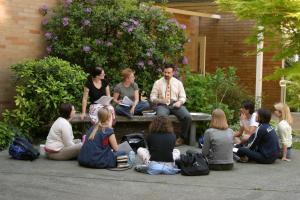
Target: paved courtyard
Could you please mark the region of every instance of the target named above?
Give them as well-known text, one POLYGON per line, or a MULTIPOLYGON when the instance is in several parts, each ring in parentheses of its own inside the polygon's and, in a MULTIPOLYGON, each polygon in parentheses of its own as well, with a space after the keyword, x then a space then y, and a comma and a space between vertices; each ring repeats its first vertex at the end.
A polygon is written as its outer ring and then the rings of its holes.
MULTIPOLYGON (((77 161, 53 161, 42 158, 32 162, 28 161, 17 161, 9 158, 7 151, 0 152, 0 200, 45 200, 62 199, 67 200, 82 199, 117 200, 166 199, 178 200, 183 199, 219 200, 223 199, 238 200, 270 199, 271 200, 300 199, 300 150, 294 150, 293 158, 293 162, 285 162, 278 160, 274 165, 263 165, 252 163, 236 163, 233 171, 225 172, 212 171, 208 176, 186 177, 179 174, 171 176, 161 175, 152 176, 138 173, 131 169, 126 171, 111 171, 103 169, 89 169, 78 166, 77 161)), ((184 151, 193 147, 184 146, 179 149, 184 151)))

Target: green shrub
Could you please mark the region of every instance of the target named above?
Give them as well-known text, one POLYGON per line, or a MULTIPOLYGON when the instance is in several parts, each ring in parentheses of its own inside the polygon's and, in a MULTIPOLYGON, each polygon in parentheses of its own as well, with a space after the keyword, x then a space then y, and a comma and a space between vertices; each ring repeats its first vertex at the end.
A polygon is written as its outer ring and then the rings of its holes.
POLYGON ((120 73, 121 70, 128 67, 134 69, 137 75, 136 80, 144 95, 149 96, 153 82, 161 75, 162 65, 165 62, 171 62, 176 64, 180 67, 187 63, 183 55, 184 50, 183 46, 187 39, 184 32, 186 26, 177 22, 176 20, 170 19, 171 15, 160 8, 152 6, 146 3, 139 4, 138 0, 74 0, 72 1, 65 1, 58 5, 52 12, 46 9, 41 13, 46 16, 42 23, 45 31, 45 38, 48 44, 47 49, 49 54, 82 66, 85 71, 89 72, 92 66, 100 66, 104 68, 111 84, 114 85, 121 80, 120 73))
POLYGON ((58 115, 58 106, 63 102, 72 102, 78 109, 81 104, 82 93, 83 89, 82 89, 87 76, 78 65, 70 65, 70 63, 54 57, 48 57, 41 60, 31 60, 11 66, 16 75, 16 94, 15 99, 16 109, 9 111, 7 110, 3 113, 4 121, 8 123, 12 123, 16 127, 20 128, 21 132, 26 133, 31 136, 42 133, 43 127, 48 129, 49 122, 52 122, 58 115))
POLYGON ((238 115, 241 101, 247 99, 248 96, 244 89, 238 84, 238 80, 235 68, 230 67, 226 69, 218 68, 214 74, 206 74, 205 76, 198 74, 194 74, 187 72, 185 83, 186 94, 188 99, 186 105, 189 111, 211 113, 215 108, 219 108, 223 109, 226 114, 228 121, 233 125, 238 119, 238 115))
POLYGON ((13 128, 9 125, 7 123, 1 122, 0 123, 0 151, 1 151, 7 148, 10 143, 11 143, 14 136, 15 136, 15 132, 13 128))

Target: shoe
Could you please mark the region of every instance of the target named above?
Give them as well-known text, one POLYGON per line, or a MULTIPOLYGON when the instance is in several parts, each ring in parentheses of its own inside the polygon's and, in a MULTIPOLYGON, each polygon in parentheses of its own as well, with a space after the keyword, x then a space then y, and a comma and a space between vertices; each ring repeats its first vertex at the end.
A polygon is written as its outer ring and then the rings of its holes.
POLYGON ((176 139, 175 147, 176 146, 180 146, 184 144, 184 140, 183 139, 179 137, 179 138, 176 139))
POLYGON ((146 165, 139 165, 135 166, 134 170, 135 168, 135 171, 143 173, 147 173, 148 166, 146 165))
POLYGON ((233 153, 233 160, 236 160, 234 161, 239 162, 240 160, 240 158, 237 154, 233 153))
POLYGON ((247 163, 249 160, 247 156, 244 156, 240 157, 241 158, 237 161, 243 163, 247 163))

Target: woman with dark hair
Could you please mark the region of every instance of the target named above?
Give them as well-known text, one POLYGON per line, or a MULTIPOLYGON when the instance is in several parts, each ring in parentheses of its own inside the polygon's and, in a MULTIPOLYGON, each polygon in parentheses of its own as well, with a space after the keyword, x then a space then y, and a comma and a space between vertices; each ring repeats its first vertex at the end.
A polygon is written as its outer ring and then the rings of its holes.
POLYGON ((280 150, 279 145, 279 141, 275 131, 270 125, 269 123, 271 119, 271 111, 267 109, 262 108, 257 111, 257 122, 259 123, 259 127, 258 127, 256 132, 255 133, 253 141, 247 146, 249 147, 242 147, 238 149, 237 154, 240 158, 241 163, 242 162, 246 162, 249 160, 247 159, 253 160, 259 163, 265 164, 269 164, 274 163, 277 158, 278 158, 280 150))
POLYGON ((82 144, 80 139, 75 139, 73 134, 72 127, 69 121, 74 117, 75 113, 75 109, 73 105, 69 103, 64 103, 60 105, 59 112, 60 116, 53 124, 51 128, 47 137, 45 148, 48 158, 55 160, 68 160, 76 158, 78 155, 82 144))
POLYGON ((210 124, 210 128, 205 131, 204 136, 204 144, 202 150, 203 155, 208 157, 209 164, 209 168, 212 170, 231 170, 233 167, 233 130, 228 127, 226 116, 223 110, 219 109, 215 109, 212 113, 212 118, 210 124))
POLYGON ((136 170, 141 172, 145 172, 152 175, 161 174, 168 174, 170 175, 175 174, 180 171, 175 164, 175 160, 180 159, 180 152, 178 149, 174 149, 175 145, 176 137, 174 133, 172 123, 166 117, 162 116, 157 116, 152 122, 149 127, 149 134, 146 139, 148 147, 148 149, 142 147, 137 150, 137 154, 142 161, 144 165, 142 166, 137 166, 136 170))
POLYGON ((252 134, 255 132, 258 126, 258 124, 256 121, 256 116, 257 114, 254 109, 255 107, 253 102, 249 100, 246 100, 241 103, 240 114, 240 127, 239 131, 236 131, 234 135, 235 137, 235 144, 239 144, 241 146, 247 143, 252 134))
MULTIPOLYGON (((89 115, 91 119, 93 124, 95 124, 98 122, 98 118, 97 113, 104 105, 95 102, 98 100, 103 96, 109 96, 110 98, 110 92, 109 83, 107 79, 105 79, 105 74, 104 70, 100 67, 95 67, 90 74, 85 84, 84 89, 82 100, 82 108, 81 119, 83 120, 86 114, 86 110, 88 98, 89 98, 90 102, 89 111, 89 115)), ((108 107, 111 111, 112 112, 113 120, 115 119, 114 110, 114 109, 110 104, 108 107)))

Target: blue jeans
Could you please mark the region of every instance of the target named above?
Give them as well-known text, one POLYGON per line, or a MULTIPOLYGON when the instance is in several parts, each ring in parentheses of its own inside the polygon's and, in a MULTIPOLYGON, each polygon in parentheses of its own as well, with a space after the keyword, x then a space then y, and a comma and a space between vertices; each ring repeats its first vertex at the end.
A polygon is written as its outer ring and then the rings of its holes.
POLYGON ((161 162, 151 161, 148 166, 147 173, 151 175, 164 174, 169 175, 173 175, 179 172, 181 170, 171 165, 171 163, 165 163, 161 162))
MULTIPOLYGON (((115 109, 116 114, 119 115, 126 116, 130 118, 132 117, 132 114, 130 112, 131 107, 124 106, 120 105, 117 105, 115 109)), ((148 101, 139 101, 135 108, 134 113, 134 115, 141 115, 143 110, 145 110, 149 109, 150 105, 149 105, 148 101)))

